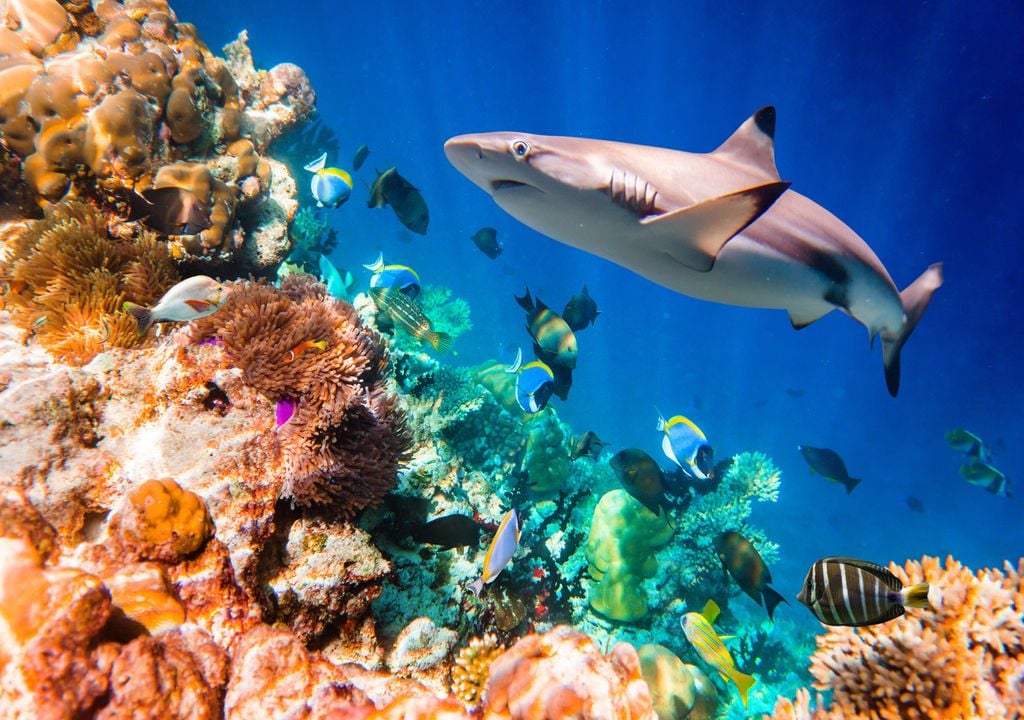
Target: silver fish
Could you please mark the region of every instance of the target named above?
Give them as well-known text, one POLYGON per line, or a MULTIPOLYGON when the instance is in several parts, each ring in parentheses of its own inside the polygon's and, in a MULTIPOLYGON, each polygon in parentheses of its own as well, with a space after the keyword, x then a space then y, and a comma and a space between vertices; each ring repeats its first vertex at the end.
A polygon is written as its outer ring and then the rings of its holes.
POLYGON ((123 309, 135 317, 140 335, 145 333, 152 323, 168 321, 189 321, 212 314, 223 304, 227 296, 227 290, 224 285, 210 277, 200 275, 188 278, 178 283, 165 293, 153 307, 148 308, 129 302, 124 302, 123 309))

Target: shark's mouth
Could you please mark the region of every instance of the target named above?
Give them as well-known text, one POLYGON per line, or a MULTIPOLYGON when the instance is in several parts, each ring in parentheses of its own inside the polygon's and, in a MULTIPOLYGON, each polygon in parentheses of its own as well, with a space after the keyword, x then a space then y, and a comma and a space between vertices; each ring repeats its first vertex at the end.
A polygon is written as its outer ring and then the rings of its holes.
POLYGON ((522 187, 533 187, 525 183, 507 179, 499 179, 491 182, 492 192, 502 190, 512 189, 522 187))

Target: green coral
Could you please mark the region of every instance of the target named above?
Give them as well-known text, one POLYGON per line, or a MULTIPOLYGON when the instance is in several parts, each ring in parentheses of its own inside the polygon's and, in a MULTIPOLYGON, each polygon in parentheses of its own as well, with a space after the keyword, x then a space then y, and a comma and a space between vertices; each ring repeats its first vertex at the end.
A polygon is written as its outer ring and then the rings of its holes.
POLYGON ((617 621, 630 622, 645 618, 650 608, 650 602, 642 583, 655 575, 658 567, 655 550, 669 542, 674 532, 666 520, 652 513, 622 489, 616 489, 605 494, 595 508, 585 551, 591 578, 596 581, 590 586, 589 601, 592 608, 605 616, 617 621))
POLYGON ((462 298, 454 297, 450 289, 442 286, 427 285, 422 288, 418 301, 424 313, 430 320, 435 331, 446 333, 456 339, 472 329, 470 304, 462 298))
POLYGON ((538 493, 549 493, 559 491, 568 479, 570 471, 570 462, 567 449, 567 436, 553 411, 547 410, 538 414, 528 423, 526 447, 523 463, 523 467, 531 490, 538 493))

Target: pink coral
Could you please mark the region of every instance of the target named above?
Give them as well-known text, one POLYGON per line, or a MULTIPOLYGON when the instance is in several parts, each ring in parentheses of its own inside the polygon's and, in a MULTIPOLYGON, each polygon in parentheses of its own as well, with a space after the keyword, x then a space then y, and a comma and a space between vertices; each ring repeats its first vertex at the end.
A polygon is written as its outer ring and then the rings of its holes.
POLYGON ((890 720, 1020 717, 1024 710, 1024 557, 1015 566, 1006 561, 1003 570, 986 569, 973 573, 950 556, 943 564, 933 556, 889 567, 905 585, 926 581, 931 585, 930 600, 935 610, 912 610, 893 622, 856 629, 835 626, 818 639, 818 647, 810 665, 816 688, 832 692, 832 710, 811 710, 808 694, 798 696, 796 704, 782 701, 776 709, 776 718, 828 718, 890 720))
POLYGON ((558 720, 562 718, 616 718, 620 720, 655 720, 647 683, 643 680, 639 658, 634 648, 624 642, 604 656, 587 635, 563 625, 541 635, 528 635, 491 663, 489 680, 484 691, 485 706, 484 717, 496 720, 503 718, 522 720, 558 720))

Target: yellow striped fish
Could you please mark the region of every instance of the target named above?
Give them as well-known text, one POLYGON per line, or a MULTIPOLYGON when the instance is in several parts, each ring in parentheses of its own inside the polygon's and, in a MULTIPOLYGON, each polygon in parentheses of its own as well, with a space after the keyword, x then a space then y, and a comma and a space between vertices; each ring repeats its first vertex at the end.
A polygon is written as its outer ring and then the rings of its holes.
POLYGON ((378 308, 383 311, 397 324, 401 326, 412 336, 428 343, 437 351, 444 352, 451 350, 452 344, 452 338, 448 334, 434 331, 431 321, 426 316, 420 307, 397 288, 376 287, 370 289, 370 294, 378 308))
POLYGON ((721 610, 714 601, 709 599, 701 613, 691 612, 685 614, 681 620, 682 629, 687 638, 703 660, 713 667, 726 680, 730 680, 737 686, 743 705, 747 707, 747 692, 756 682, 755 678, 738 670, 731 655, 712 625, 721 610))

